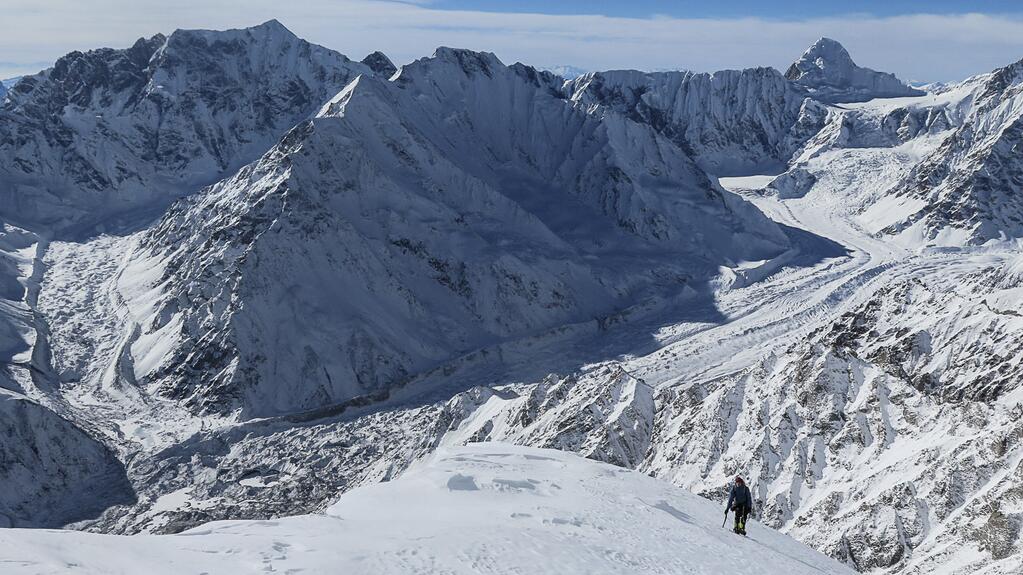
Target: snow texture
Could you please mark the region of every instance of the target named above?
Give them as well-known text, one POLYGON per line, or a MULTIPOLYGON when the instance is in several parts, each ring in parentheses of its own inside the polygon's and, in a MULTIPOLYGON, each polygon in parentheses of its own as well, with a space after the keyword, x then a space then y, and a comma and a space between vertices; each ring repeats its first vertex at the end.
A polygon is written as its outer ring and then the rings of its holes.
POLYGON ((297 572, 402 575, 409 573, 494 574, 532 573, 685 574, 739 572, 797 575, 854 573, 838 563, 751 520, 746 539, 720 527, 721 507, 638 473, 590 461, 563 452, 485 443, 440 451, 396 481, 364 487, 345 494, 322 515, 300 516, 271 521, 235 521, 211 523, 174 536, 116 536, 50 531, 4 530, 0 534, 0 560, 11 575, 54 573, 89 574, 120 572, 158 574, 199 573, 297 572))
POLYGON ((772 68, 728 70, 711 74, 686 72, 660 72, 646 73, 628 70, 589 73, 566 84, 573 101, 595 113, 605 108, 652 127, 673 141, 710 173, 724 176, 778 170, 800 145, 817 131, 824 115, 819 106, 811 103, 804 109, 805 94, 772 68))

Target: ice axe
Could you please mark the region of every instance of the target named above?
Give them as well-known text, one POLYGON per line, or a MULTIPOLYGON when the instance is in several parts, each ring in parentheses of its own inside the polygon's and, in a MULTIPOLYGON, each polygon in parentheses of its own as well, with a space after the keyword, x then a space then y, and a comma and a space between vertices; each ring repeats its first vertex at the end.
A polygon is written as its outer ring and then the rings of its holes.
POLYGON ((722 524, 722 528, 724 528, 727 522, 727 519, 729 510, 727 508, 724 513, 724 519, 722 524))

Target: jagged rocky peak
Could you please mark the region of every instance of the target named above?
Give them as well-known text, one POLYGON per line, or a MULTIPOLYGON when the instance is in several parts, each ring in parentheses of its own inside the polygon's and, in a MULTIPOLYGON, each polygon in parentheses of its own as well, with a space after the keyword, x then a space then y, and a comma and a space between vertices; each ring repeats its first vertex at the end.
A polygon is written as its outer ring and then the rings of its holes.
POLYGON ((416 64, 424 67, 429 65, 456 64, 467 74, 480 73, 491 76, 496 68, 504 68, 504 64, 493 53, 441 46, 437 48, 431 58, 417 60, 416 64))
POLYGON ((240 409, 243 416, 275 415, 341 403, 363 394, 387 392, 429 368, 478 348, 620 311, 644 300, 689 293, 725 262, 763 260, 785 251, 789 241, 780 228, 747 203, 716 188, 690 159, 657 131, 616 114, 591 115, 552 90, 562 79, 519 65, 505 66, 492 54, 440 48, 435 56, 406 64, 392 82, 368 74, 349 84, 311 121, 300 124, 258 162, 173 209, 145 237, 135 263, 164 269, 160 312, 133 332, 166 342, 168 353, 157 362, 114 358, 138 380, 205 412, 240 409), (207 305, 223 312, 207 320, 207 305))
POLYGON ((826 102, 843 102, 864 101, 881 97, 897 97, 923 95, 922 91, 909 87, 892 74, 873 70, 856 65, 849 53, 840 43, 829 38, 822 37, 805 51, 801 57, 789 67, 785 75, 790 80, 808 89, 816 98, 826 102))
POLYGON ((431 57, 419 59, 402 67, 397 80, 401 86, 427 85, 431 82, 456 83, 460 93, 464 88, 463 83, 467 81, 474 82, 478 88, 486 84, 493 84, 487 90, 491 97, 499 97, 498 93, 504 89, 518 90, 524 88, 530 90, 541 87, 546 98, 562 101, 561 105, 567 105, 567 95, 563 89, 564 80, 554 74, 520 63, 505 65, 495 54, 488 52, 480 52, 461 48, 439 47, 431 57))
POLYGON ((9 102, 0 112, 0 215, 24 225, 49 228, 61 233, 85 233, 103 224, 108 232, 120 225, 120 218, 153 217, 174 199, 212 183, 267 151, 289 128, 315 114, 319 107, 359 74, 374 74, 369 68, 334 51, 301 40, 275 20, 250 28, 224 31, 184 30, 137 41, 131 48, 120 50, 107 48, 68 54, 47 71, 23 79, 9 95, 9 102))
POLYGON ((598 108, 610 110, 649 125, 676 143, 704 169, 716 175, 740 175, 746 173, 761 173, 779 169, 803 143, 821 127, 825 112, 803 104, 807 94, 771 68, 754 68, 743 70, 726 70, 713 73, 697 73, 682 71, 644 73, 633 70, 623 70, 589 73, 565 84, 575 103, 591 111, 598 108))
POLYGON ((379 51, 375 51, 367 55, 361 62, 372 70, 377 74, 383 77, 390 77, 397 71, 397 67, 393 63, 385 54, 379 51))

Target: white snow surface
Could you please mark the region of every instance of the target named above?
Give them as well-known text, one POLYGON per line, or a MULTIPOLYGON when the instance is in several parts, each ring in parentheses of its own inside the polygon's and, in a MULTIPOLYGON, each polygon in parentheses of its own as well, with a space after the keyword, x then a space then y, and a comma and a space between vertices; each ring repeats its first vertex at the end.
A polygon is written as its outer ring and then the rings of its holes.
POLYGON ((105 575, 145 573, 149 575, 280 573, 406 575, 411 573, 480 574, 669 574, 756 573, 764 575, 840 575, 854 571, 751 519, 746 539, 721 527, 722 506, 636 472, 589 460, 569 453, 493 443, 442 449, 395 481, 363 487, 347 493, 324 513, 266 521, 224 521, 207 524, 176 535, 111 536, 73 532, 11 529, 0 531, 0 560, 6 575, 105 575))

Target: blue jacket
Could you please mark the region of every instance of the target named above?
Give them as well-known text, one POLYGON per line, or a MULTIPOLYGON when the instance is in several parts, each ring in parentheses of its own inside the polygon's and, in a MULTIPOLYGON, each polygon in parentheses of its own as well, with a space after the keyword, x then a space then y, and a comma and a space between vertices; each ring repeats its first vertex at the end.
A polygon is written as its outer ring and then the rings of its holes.
POLYGON ((748 487, 744 484, 740 485, 736 484, 731 488, 726 509, 732 509, 733 505, 745 507, 752 509, 752 496, 748 487))

